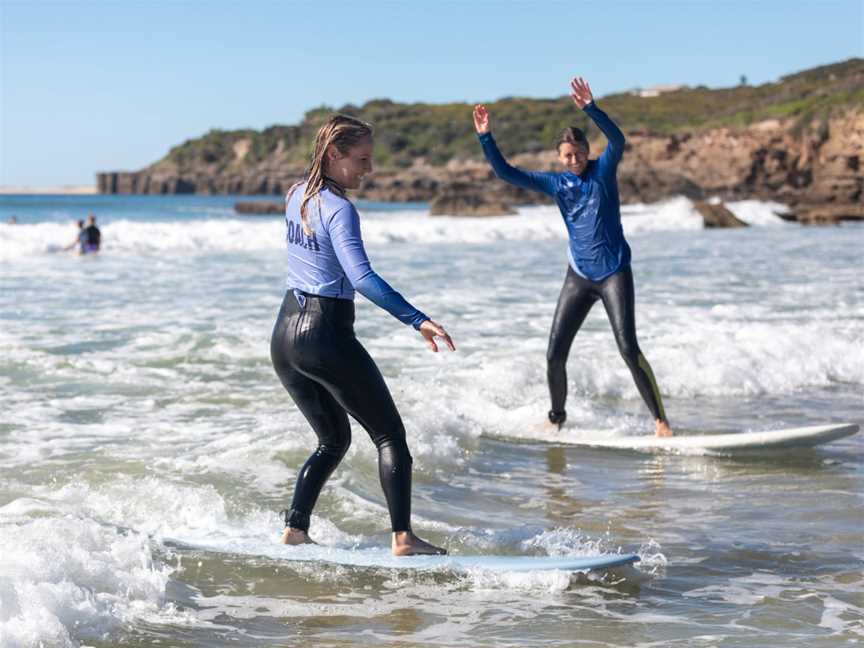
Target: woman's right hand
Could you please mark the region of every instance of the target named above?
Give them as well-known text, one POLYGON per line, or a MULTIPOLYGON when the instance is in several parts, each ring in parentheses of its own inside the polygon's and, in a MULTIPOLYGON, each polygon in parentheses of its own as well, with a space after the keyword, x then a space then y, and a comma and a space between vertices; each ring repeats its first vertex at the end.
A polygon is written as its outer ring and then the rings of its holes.
POLYGON ((432 352, 438 352, 438 347, 435 340, 436 336, 444 341, 450 351, 455 351, 455 347, 448 333, 440 325, 433 321, 427 319, 420 325, 419 332, 426 341, 432 352))
POLYGON ((473 115, 475 128, 478 134, 484 134, 490 132, 489 118, 489 114, 485 106, 481 104, 479 104, 474 107, 473 115))

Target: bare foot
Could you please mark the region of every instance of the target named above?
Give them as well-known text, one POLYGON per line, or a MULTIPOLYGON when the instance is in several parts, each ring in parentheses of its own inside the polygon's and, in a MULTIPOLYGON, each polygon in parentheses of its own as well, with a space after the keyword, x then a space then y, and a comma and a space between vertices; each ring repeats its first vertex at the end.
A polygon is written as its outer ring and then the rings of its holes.
POLYGON ((659 419, 655 421, 655 435, 658 437, 672 437, 673 433, 668 424, 668 422, 659 419))
POLYGON ((533 430, 538 433, 542 433, 547 435, 554 434, 560 431, 566 420, 567 416, 565 411, 557 412, 550 411, 545 419, 533 426, 533 430))
POLYGON ((286 527, 281 538, 280 543, 288 545, 315 544, 309 537, 307 532, 297 529, 286 527))
POLYGON ((560 431, 562 424, 560 423, 554 423, 548 420, 548 418, 537 424, 533 427, 535 433, 541 433, 547 435, 555 434, 560 431))
POLYGON ((554 423, 547 418, 543 423, 543 429, 547 432, 551 433, 555 432, 559 432, 564 425, 564 420, 559 423, 554 423))
POLYGON ((446 555, 447 551, 422 540, 409 531, 393 532, 392 543, 392 553, 397 556, 422 555, 446 555))

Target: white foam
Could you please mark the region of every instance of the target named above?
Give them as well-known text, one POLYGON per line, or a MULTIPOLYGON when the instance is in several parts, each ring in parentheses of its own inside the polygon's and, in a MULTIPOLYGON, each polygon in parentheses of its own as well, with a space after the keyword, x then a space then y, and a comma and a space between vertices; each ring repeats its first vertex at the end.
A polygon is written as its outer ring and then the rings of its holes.
MULTIPOLYGON (((227 517, 224 500, 209 486, 190 486, 153 478, 139 479, 120 477, 98 488, 76 481, 58 489, 48 486, 32 487, 35 497, 19 498, 0 508, 0 641, 3 646, 77 646, 83 638, 101 639, 124 624, 146 621, 150 623, 190 623, 195 613, 178 611, 166 598, 165 588, 175 567, 154 558, 154 548, 161 545, 166 535, 196 538, 230 537, 252 529, 270 533, 269 542, 275 542, 278 526, 274 513, 264 514, 256 511, 238 520, 227 517)), ((326 520, 320 525, 327 530, 326 520)))
POLYGON ((751 226, 781 227, 794 225, 778 215, 790 212, 788 206, 782 203, 769 201, 748 200, 725 202, 726 207, 737 217, 751 226))
POLYGON ((684 197, 676 197, 659 203, 623 205, 621 209, 622 225, 627 236, 638 232, 684 230, 701 230, 704 226, 702 216, 698 213, 690 200, 684 197))
POLYGON ((21 508, 8 505, 0 510, 0 603, 0 636, 3 646, 76 646, 79 637, 99 638, 121 624, 160 614, 167 618, 177 614, 173 608, 164 606, 164 594, 170 568, 154 563, 148 538, 134 531, 123 532, 87 519, 68 517, 18 519, 14 526, 4 520, 8 513, 21 514, 21 508))
MULTIPOLYGON (((818 596, 823 606, 823 611, 819 622, 819 626, 832 630, 834 634, 848 633, 864 638, 864 625, 860 622, 864 615, 864 606, 847 603, 829 595, 818 596)), ((860 595, 860 589, 856 592, 860 595)))
POLYGON ((644 345, 656 375, 662 377, 663 392, 680 397, 691 397, 697 395, 746 395, 791 393, 808 386, 827 386, 839 381, 864 383, 864 347, 860 333, 841 324, 832 327, 830 315, 816 322, 755 321, 743 313, 730 322, 723 317, 716 319, 709 314, 693 312, 686 322, 683 318, 674 326, 667 326, 665 332, 644 345), (832 335, 826 335, 826 330, 832 330, 832 335))

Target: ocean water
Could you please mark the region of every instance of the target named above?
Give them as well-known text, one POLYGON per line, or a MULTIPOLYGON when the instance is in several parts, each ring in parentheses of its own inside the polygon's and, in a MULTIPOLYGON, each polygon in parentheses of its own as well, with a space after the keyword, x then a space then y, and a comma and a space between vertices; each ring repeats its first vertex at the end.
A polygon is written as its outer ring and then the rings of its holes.
MULTIPOLYGON (((280 217, 236 217, 227 197, 5 197, 0 205, 0 646, 543 646, 831 647, 864 644, 864 482, 862 434, 814 449, 741 457, 603 451, 573 446, 582 435, 648 435, 654 426, 617 351, 602 308, 594 308, 570 352, 568 425, 555 435, 537 429, 547 410, 544 354, 551 317, 566 267, 564 228, 553 207, 524 207, 518 216, 480 219, 431 218, 422 206, 361 204, 365 240, 376 270, 453 334, 457 352, 431 354, 416 333, 358 297, 357 333, 379 364, 406 423, 414 464, 414 526, 419 534, 458 553, 558 555, 638 552, 638 567, 603 574, 415 572, 286 560, 292 549, 278 545, 280 508, 287 507, 297 471, 315 444, 314 436, 276 379, 269 360, 269 335, 284 290, 282 225, 280 217), (93 210, 103 230, 104 252, 96 259, 53 251, 75 238, 71 221, 93 210)), ((654 368, 673 427, 689 431, 763 430, 839 421, 864 422, 864 293, 861 226, 802 228, 776 218, 780 205, 747 201, 730 205, 753 228, 706 231, 689 201, 681 199, 624 208, 624 224, 633 252, 640 345, 654 368)), ((326 488, 313 517, 312 536, 327 549, 373 553, 390 541, 372 444, 356 425, 353 446, 326 488)))

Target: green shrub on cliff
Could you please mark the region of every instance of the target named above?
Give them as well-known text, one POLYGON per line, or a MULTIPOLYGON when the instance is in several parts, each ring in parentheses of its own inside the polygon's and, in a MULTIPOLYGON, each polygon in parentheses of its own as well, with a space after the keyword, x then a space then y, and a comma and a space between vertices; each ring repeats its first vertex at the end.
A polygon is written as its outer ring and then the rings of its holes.
POLYGON ((189 140, 178 146, 173 147, 166 158, 180 167, 192 164, 214 165, 218 168, 224 167, 234 158, 233 147, 235 142, 246 137, 251 137, 258 133, 253 130, 226 131, 214 129, 202 137, 189 140))

